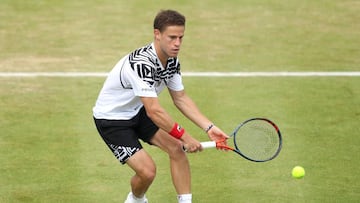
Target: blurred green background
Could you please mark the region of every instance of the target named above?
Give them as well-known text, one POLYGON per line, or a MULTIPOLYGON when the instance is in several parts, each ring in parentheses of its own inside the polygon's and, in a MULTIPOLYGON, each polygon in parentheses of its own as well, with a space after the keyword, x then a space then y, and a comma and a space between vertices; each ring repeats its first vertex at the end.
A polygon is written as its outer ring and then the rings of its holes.
MULTIPOLYGON (((231 1, 139 1, 100 1, 96 0, 78 1, 40 0, 36 1, 0 0, 0 72, 107 72, 125 54, 152 41, 152 20, 160 9, 176 9, 187 17, 186 32, 180 55, 183 71, 343 71, 360 71, 360 2, 352 0, 335 1, 278 1, 274 0, 254 1, 245 0, 231 1)), ((187 92, 197 103, 200 109, 219 126, 230 133, 239 122, 252 117, 268 117, 278 124, 284 137, 284 147, 279 157, 269 163, 253 163, 240 158, 233 154, 211 150, 189 155, 192 169, 193 187, 193 202, 215 203, 220 202, 359 202, 359 155, 360 77, 329 77, 215 78, 185 77, 184 82, 187 92), (291 178, 291 169, 296 165, 302 165, 306 171, 306 178, 299 180, 291 178)), ((0 128, 0 202, 123 202, 129 190, 129 180, 133 172, 117 162, 99 137, 92 121, 92 107, 105 78, 0 77, 0 128)), ((145 149, 152 155, 157 164, 157 177, 147 194, 149 201, 162 203, 176 202, 176 194, 170 179, 168 157, 158 149, 145 144, 145 149)), ((204 133, 180 115, 172 105, 168 95, 165 91, 160 97, 163 105, 193 136, 200 140, 208 140, 204 133)))

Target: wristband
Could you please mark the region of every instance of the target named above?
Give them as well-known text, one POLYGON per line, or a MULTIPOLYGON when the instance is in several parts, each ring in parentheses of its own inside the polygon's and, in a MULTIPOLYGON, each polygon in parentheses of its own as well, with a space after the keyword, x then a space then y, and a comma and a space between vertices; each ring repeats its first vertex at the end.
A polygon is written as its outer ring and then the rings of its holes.
POLYGON ((207 134, 209 130, 213 127, 214 127, 214 124, 210 124, 205 130, 205 131, 207 134))
POLYGON ((175 138, 180 139, 185 132, 184 128, 183 128, 177 123, 175 123, 172 129, 169 133, 169 134, 175 138))

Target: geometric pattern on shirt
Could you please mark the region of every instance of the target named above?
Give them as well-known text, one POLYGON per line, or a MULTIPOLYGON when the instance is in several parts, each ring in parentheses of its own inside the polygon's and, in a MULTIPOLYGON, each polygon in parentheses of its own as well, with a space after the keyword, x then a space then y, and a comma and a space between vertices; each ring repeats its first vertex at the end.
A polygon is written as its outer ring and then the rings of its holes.
POLYGON ((167 62, 167 66, 163 71, 160 65, 160 62, 157 57, 156 53, 153 49, 151 44, 140 48, 134 51, 129 54, 129 59, 130 65, 133 71, 135 71, 140 78, 151 86, 156 82, 164 81, 165 82, 174 76, 174 74, 179 73, 180 75, 180 65, 179 61, 177 57, 169 58, 167 62))

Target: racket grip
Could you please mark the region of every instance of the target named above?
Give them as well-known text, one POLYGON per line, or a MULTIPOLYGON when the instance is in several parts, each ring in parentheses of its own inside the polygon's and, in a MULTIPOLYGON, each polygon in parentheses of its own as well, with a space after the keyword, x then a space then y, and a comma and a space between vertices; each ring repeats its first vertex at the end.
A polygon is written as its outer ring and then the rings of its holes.
POLYGON ((215 148, 216 146, 216 142, 214 141, 207 141, 205 142, 201 142, 201 144, 203 148, 203 149, 210 148, 215 148))
MULTIPOLYGON (((214 141, 205 141, 207 142, 203 142, 199 143, 201 144, 203 149, 210 148, 215 148, 216 146, 216 142, 214 141)), ((183 148, 183 151, 187 152, 187 150, 185 146, 181 147, 183 148)))

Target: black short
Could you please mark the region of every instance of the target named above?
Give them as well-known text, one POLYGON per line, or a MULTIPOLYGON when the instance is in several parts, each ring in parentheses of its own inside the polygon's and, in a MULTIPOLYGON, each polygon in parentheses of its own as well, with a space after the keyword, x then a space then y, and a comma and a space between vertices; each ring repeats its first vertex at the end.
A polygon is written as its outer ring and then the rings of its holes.
POLYGON ((144 106, 136 116, 129 120, 116 120, 98 119, 94 118, 95 123, 98 131, 104 141, 108 146, 118 160, 123 164, 134 154, 142 148, 142 146, 139 140, 140 139, 150 144, 150 140, 159 129, 146 114, 144 106))

